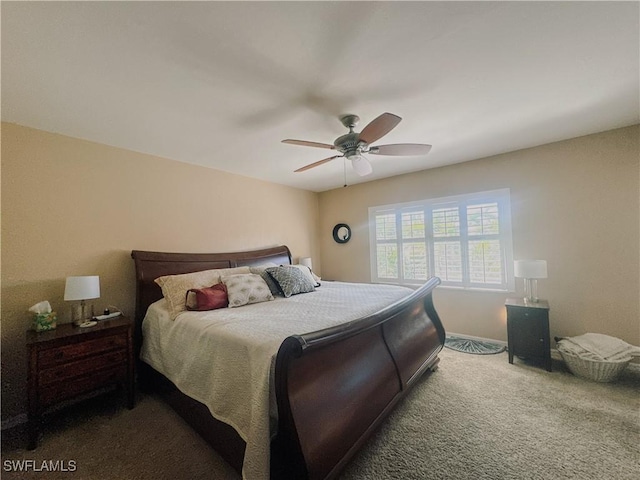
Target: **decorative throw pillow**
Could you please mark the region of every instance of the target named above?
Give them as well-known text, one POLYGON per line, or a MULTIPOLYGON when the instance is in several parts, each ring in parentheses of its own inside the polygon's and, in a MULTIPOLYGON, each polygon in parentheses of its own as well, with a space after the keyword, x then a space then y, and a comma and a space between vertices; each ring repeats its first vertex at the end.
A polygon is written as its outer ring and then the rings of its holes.
POLYGON ((314 281, 309 278, 302 270, 291 265, 288 266, 284 266, 268 268, 266 270, 278 284, 284 296, 288 298, 293 295, 315 291, 314 281))
POLYGON ((299 265, 289 265, 292 267, 297 268, 313 283, 315 287, 317 287, 321 286, 320 283, 320 277, 315 276, 312 271, 308 266, 297 264, 299 265))
POLYGON ((239 274, 222 277, 222 282, 226 285, 229 303, 230 308, 239 306, 273 300, 273 296, 265 281, 257 274, 248 273, 246 274, 239 274))
POLYGON ((273 279, 266 271, 267 268, 274 267, 278 266, 272 263, 249 268, 251 273, 260 275, 265 282, 268 286, 273 296, 274 295, 281 295, 281 292, 277 284, 273 279))
POLYGON ((201 289, 189 289, 187 292, 185 301, 186 309, 194 311, 205 311, 228 307, 228 298, 225 284, 219 283, 210 287, 201 289))
POLYGON ((237 268, 214 269, 184 274, 163 276, 155 279, 155 282, 161 287, 163 295, 167 302, 167 306, 171 320, 174 320, 178 314, 186 309, 185 303, 186 293, 189 289, 196 288, 204 288, 220 282, 221 276, 234 274, 249 273, 249 267, 235 267, 237 268))

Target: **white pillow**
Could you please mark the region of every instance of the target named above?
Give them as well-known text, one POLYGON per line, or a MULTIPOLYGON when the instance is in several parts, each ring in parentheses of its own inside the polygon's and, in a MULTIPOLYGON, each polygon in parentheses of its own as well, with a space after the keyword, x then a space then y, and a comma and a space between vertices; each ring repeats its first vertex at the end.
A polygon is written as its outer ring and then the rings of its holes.
POLYGON ((256 303, 273 300, 274 298, 267 284, 259 274, 247 273, 245 274, 238 274, 222 277, 221 280, 227 288, 228 299, 230 308, 256 303))
POLYGON ((256 274, 260 275, 265 282, 268 286, 273 296, 282 294, 281 293, 277 284, 273 279, 266 271, 267 268, 276 267, 277 265, 273 263, 266 263, 264 264, 250 267, 250 273, 256 274))
POLYGON ((175 320, 176 316, 181 312, 186 310, 186 294, 189 289, 197 289, 209 287, 220 282, 220 278, 225 275, 249 273, 249 266, 232 268, 207 270, 185 274, 163 276, 153 280, 161 287, 164 298, 167 300, 167 306, 171 320, 175 320))

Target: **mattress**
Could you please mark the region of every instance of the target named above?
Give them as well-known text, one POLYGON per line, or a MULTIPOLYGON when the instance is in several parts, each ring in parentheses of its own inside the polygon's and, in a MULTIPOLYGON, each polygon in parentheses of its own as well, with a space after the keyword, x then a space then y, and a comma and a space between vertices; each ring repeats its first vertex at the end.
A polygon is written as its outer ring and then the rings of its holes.
POLYGON ((140 358, 168 378, 184 393, 206 405, 214 417, 232 426, 247 444, 242 472, 245 479, 268 478, 270 441, 277 428, 277 411, 274 390, 274 368, 277 351, 285 338, 291 335, 308 333, 351 321, 372 314, 410 294, 412 290, 406 287, 334 282, 324 282, 316 291, 287 298, 277 297, 272 301, 238 307, 201 312, 184 311, 171 322, 164 298, 150 306, 143 322, 143 343, 140 358))

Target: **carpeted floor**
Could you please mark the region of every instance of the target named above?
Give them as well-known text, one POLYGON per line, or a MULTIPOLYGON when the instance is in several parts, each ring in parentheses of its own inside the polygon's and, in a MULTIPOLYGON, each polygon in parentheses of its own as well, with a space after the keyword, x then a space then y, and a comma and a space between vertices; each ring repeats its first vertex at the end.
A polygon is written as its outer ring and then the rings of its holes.
MULTIPOLYGON (((638 478, 640 463, 640 372, 628 369, 615 384, 599 384, 574 377, 555 361, 553 373, 517 360, 514 365, 508 365, 506 353, 494 355, 471 355, 444 349, 439 370, 422 380, 348 466, 340 478, 344 480, 367 479, 492 479, 540 479, 621 480, 638 478)), ((24 433, 19 429, 2 434, 2 479, 80 479, 87 480, 238 479, 239 475, 232 470, 164 404, 152 396, 141 396, 135 410, 128 411, 117 391, 49 416, 40 445, 34 453, 24 450, 24 433), (13 472, 6 461, 33 459, 38 466, 43 460, 75 461, 76 472, 13 472)))

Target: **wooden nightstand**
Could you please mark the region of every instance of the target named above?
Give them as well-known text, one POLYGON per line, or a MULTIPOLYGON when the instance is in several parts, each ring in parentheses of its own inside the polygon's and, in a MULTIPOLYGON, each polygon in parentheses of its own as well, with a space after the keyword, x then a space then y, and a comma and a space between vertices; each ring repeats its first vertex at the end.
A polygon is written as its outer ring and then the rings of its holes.
POLYGON ((55 404, 112 384, 119 384, 124 386, 127 393, 128 408, 132 409, 135 403, 134 380, 134 363, 132 333, 133 325, 131 321, 124 317, 99 322, 95 327, 82 328, 69 324, 61 324, 54 330, 38 333, 34 331, 27 331, 27 343, 29 364, 28 381, 29 449, 36 449, 42 413, 49 407, 55 404))
POLYGON ((505 303, 507 313, 508 347, 509 363, 513 364, 513 355, 543 361, 546 367, 547 371, 551 371, 550 335, 549 330, 549 303, 541 299, 538 303, 529 303, 519 299, 507 299, 505 303))

